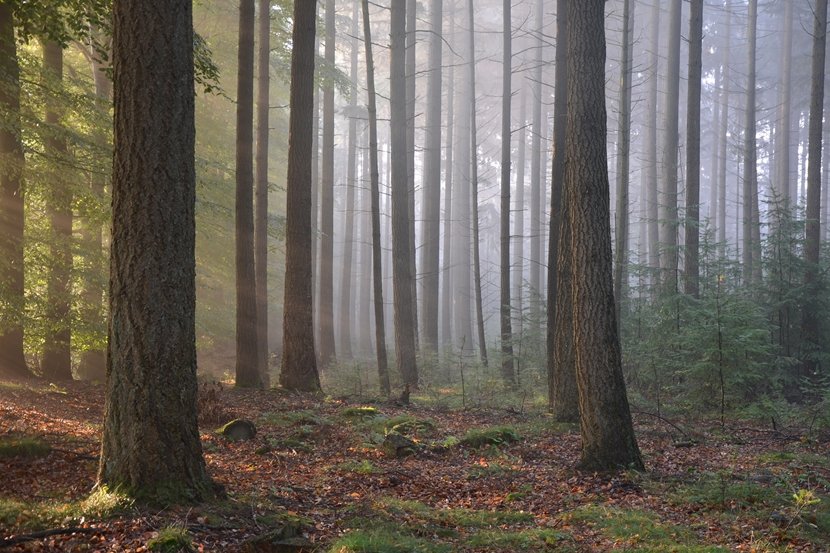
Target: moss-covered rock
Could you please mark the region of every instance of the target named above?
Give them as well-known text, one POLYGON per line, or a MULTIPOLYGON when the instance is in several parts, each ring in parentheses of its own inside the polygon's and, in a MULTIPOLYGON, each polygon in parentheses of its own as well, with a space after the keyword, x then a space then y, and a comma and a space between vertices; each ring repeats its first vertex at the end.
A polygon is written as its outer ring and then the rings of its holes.
POLYGON ((237 419, 229 422, 217 430, 217 433, 232 441, 245 441, 253 439, 256 435, 256 427, 252 421, 245 419, 237 419))

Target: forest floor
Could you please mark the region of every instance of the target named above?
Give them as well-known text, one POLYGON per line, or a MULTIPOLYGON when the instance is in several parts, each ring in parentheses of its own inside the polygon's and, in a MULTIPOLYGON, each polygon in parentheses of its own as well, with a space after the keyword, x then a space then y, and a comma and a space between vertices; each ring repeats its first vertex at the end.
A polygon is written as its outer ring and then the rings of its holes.
POLYGON ((194 507, 141 507, 114 493, 91 493, 95 480, 102 420, 103 387, 89 384, 0 381, 0 549, 11 551, 164 551, 163 544, 191 544, 196 551, 292 551, 405 553, 543 551, 606 551, 699 553, 727 551, 830 551, 830 444, 827 436, 807 440, 799 431, 754 427, 750 422, 683 421, 684 435, 668 422, 652 416, 635 415, 635 425, 648 472, 605 475, 575 471, 581 442, 576 426, 556 424, 544 415, 502 409, 448 410, 414 396, 410 406, 264 391, 224 389, 209 407, 217 420, 244 417, 255 422, 259 430, 253 441, 231 442, 214 432, 219 422, 202 423, 202 437, 209 474, 226 489, 227 497, 194 507), (386 454, 379 445, 392 427, 418 442, 415 453, 401 458, 386 454), (313 544, 311 548, 254 546, 248 539, 278 529, 270 538, 296 533, 313 544), (12 544, 16 537, 69 526, 80 530, 12 544))

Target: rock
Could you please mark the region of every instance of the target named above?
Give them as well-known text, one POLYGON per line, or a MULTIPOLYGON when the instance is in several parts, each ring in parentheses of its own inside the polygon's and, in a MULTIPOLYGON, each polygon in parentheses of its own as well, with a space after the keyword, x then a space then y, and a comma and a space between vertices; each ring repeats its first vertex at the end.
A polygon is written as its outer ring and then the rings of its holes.
POLYGON ((315 550, 313 544, 308 540, 301 536, 299 527, 290 524, 257 536, 245 540, 241 545, 240 550, 243 553, 310 553, 315 550))
POLYGON ((398 432, 393 431, 388 433, 385 437, 381 447, 384 453, 389 456, 393 456, 399 458, 414 454, 418 448, 418 444, 398 432))
POLYGON ((216 431, 231 441, 245 441, 253 439, 256 434, 256 427, 253 422, 245 419, 236 419, 226 424, 216 431))

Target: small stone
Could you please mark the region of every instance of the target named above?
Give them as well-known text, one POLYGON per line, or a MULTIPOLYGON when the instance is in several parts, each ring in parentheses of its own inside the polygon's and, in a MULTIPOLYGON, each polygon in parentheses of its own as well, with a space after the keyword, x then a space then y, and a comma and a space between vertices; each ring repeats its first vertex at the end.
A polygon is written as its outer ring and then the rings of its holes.
POLYGON ((245 441, 253 439, 256 434, 256 426, 250 420, 244 419, 236 419, 226 424, 217 431, 226 438, 232 441, 245 441))

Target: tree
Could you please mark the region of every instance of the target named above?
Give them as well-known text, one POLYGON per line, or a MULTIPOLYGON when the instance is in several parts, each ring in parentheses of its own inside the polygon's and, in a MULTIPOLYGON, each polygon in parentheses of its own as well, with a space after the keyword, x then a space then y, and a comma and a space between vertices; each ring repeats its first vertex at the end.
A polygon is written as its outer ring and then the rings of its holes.
MULTIPOLYGON (((453 346, 452 288, 452 255, 454 238, 452 233, 453 223, 453 179, 456 169, 454 165, 455 111, 456 96, 455 91, 455 65, 450 63, 447 79, 447 98, 445 150, 444 185, 444 211, 441 280, 441 346, 445 349, 453 346)), ((451 0, 450 19, 450 28, 454 29, 455 17, 455 3, 451 0)))
POLYGON ((440 243, 441 133, 442 88, 442 69, 443 39, 442 35, 443 17, 443 0, 432 0, 430 14, 431 33, 429 41, 429 70, 427 80, 427 103, 425 128, 423 190, 423 246, 421 252, 421 267, 423 284, 421 322, 423 330, 422 345, 427 352, 436 353, 438 348, 439 251, 440 243))
POLYGON ((23 349, 23 326, 21 318, 24 304, 23 253, 24 220, 23 199, 24 191, 22 177, 24 159, 20 127, 20 72, 13 18, 13 9, 10 3, 4 1, 0 6, 0 84, 0 111, 5 114, 5 119, 0 127, 0 157, 3 163, 3 169, 0 173, 0 284, 2 288, 2 316, 3 324, 0 328, 0 373, 6 376, 23 377, 31 375, 25 361, 23 349))
MULTIPOLYGON (((47 153, 52 156, 56 169, 52 178, 53 185, 47 194, 47 209, 53 234, 50 249, 49 273, 47 285, 47 306, 45 315, 47 326, 46 344, 41 365, 44 377, 56 380, 72 380, 71 351, 71 328, 70 324, 71 310, 72 234, 73 215, 71 186, 61 177, 61 167, 66 165, 67 147, 62 128, 62 115, 53 94, 47 102, 45 118, 47 136, 44 141, 47 153)), ((46 40, 43 45, 44 79, 47 89, 61 84, 63 77, 63 49, 56 41, 46 40)))
POLYGON ((642 469, 643 465, 634 434, 623 378, 620 346, 615 322, 611 262, 610 208, 606 142, 604 0, 585 0, 568 4, 568 100, 567 135, 564 183, 572 230, 570 237, 572 251, 573 335, 581 420, 582 452, 580 466, 586 470, 642 469))
POLYGON ((541 254, 542 250, 542 227, 541 223, 542 203, 542 168, 541 158, 542 154, 543 120, 543 101, 542 94, 545 38, 544 33, 544 0, 536 0, 536 53, 535 66, 533 72, 533 104, 531 140, 531 168, 530 185, 531 189, 530 208, 530 232, 529 278, 531 301, 531 320, 536 321, 541 320, 541 311, 540 306, 542 270, 541 254))
POLYGON ((564 185, 565 171, 565 152, 567 145, 566 125, 567 121, 568 69, 568 0, 557 0, 557 32, 554 113, 554 139, 552 169, 551 216, 548 261, 548 281, 547 366, 549 390, 549 408, 556 422, 577 422, 580 418, 573 351, 572 335, 568 330, 572 325, 572 298, 570 292, 570 265, 572 261, 568 212, 565 208, 567 196, 564 185))
MULTIPOLYGON (((334 83, 332 75, 326 75, 323 87, 323 127, 322 150, 322 173, 320 203, 320 230, 321 234, 319 252, 320 267, 319 276, 319 332, 320 368, 324 369, 336 360, 333 318, 333 254, 334 172, 334 83)), ((336 16, 334 0, 325 0, 325 60, 328 67, 332 69, 335 65, 336 16)))
POLYGON ((415 207, 415 124, 416 84, 417 0, 406 0, 406 44, 405 67, 406 98, 407 160, 407 171, 409 242, 410 286, 411 290, 414 337, 416 352, 419 346, 417 284, 416 245, 415 207))
POLYGON ((511 322, 510 279, 510 210, 511 144, 512 132, 511 127, 512 71, 512 35, 511 0, 503 0, 503 19, 502 106, 501 147, 501 191, 500 236, 500 320, 502 357, 501 364, 502 378, 508 386, 515 386, 515 380, 511 322))
POLYGON ((213 494, 204 463, 197 424, 197 400, 195 322, 195 140, 192 2, 186 0, 167 1, 164 11, 147 2, 125 0, 114 3, 113 63, 115 114, 115 148, 112 193, 112 231, 109 303, 109 347, 103 439, 97 485, 120 488, 136 495, 168 501, 206 499, 213 494))
POLYGON ((254 243, 255 271, 255 283, 257 350, 257 370, 263 382, 267 387, 270 350, 268 343, 268 190, 269 111, 270 101, 270 58, 271 0, 259 0, 258 23, 258 67, 256 151, 255 198, 254 243))
POLYGON ((776 131, 776 169, 775 190, 779 200, 791 206, 790 189, 791 172, 792 112, 792 67, 793 45, 793 2, 784 2, 784 16, 782 21, 784 34, 781 63, 781 75, 779 103, 780 115, 776 131))
POLYGON ((367 80, 369 123, 369 137, 371 207, 373 285, 376 345, 376 351, 379 379, 382 392, 388 396, 391 390, 387 362, 384 309, 382 286, 382 269, 380 227, 380 209, 377 114, 371 29, 369 13, 369 0, 362 0, 362 8, 367 80))
POLYGON ((258 369, 257 317, 256 309, 254 249, 253 190, 253 105, 255 5, 253 0, 240 0, 236 125, 236 228, 236 386, 262 388, 262 379, 258 369))
POLYGON ((409 193, 408 189, 405 58, 406 36, 406 0, 393 0, 391 12, 390 103, 391 108, 392 194, 393 283, 396 359, 404 383, 412 387, 418 387, 418 377, 415 356, 415 330, 413 326, 413 300, 411 289, 409 221, 409 193))
POLYGON ((524 249, 525 174, 526 162, 526 115, 527 93, 521 92, 520 100, 516 179, 516 193, 514 205, 515 215, 513 233, 515 240, 515 246, 513 250, 512 270, 513 272, 512 285, 515 331, 521 336, 523 321, 524 249))
POLYGON ((659 78, 661 7, 661 2, 653 2, 652 13, 650 27, 651 34, 648 70, 649 74, 648 113, 647 135, 646 139, 647 207, 646 205, 647 220, 648 250, 649 254, 648 263, 649 268, 656 272, 660 267, 659 211, 658 160, 658 115, 659 78))
POLYGON ((744 193, 743 214, 743 250, 742 254, 744 282, 747 284, 760 281, 760 240, 756 245, 755 240, 756 236, 753 227, 757 217, 758 203, 757 180, 758 182, 756 140, 757 127, 756 116, 756 59, 757 25, 758 11, 757 0, 749 0, 749 11, 747 32, 748 42, 748 61, 744 139, 744 162, 743 189, 744 193))
POLYGON ((312 200, 312 154, 314 110, 314 73, 316 53, 316 2, 295 2, 293 14, 294 24, 292 38, 289 138, 286 202, 286 238, 283 337, 283 350, 280 378, 281 387, 292 390, 321 391, 314 345, 312 259, 312 245, 313 239, 311 222, 312 200))
POLYGON ((804 361, 805 376, 812 376, 818 362, 815 357, 815 351, 821 345, 819 298, 821 282, 819 274, 821 196, 822 132, 824 112, 826 46, 828 0, 817 0, 814 11, 813 49, 812 60, 812 78, 810 102, 807 205, 807 211, 805 257, 805 286, 807 290, 802 326, 805 344, 804 361))
POLYGON ((687 117, 686 217, 685 226, 685 293, 696 298, 699 297, 699 258, 700 254, 699 239, 700 215, 699 211, 700 195, 700 137, 701 133, 700 114, 702 74, 703 0, 692 0, 690 4, 691 8, 689 39, 689 55, 687 117))

